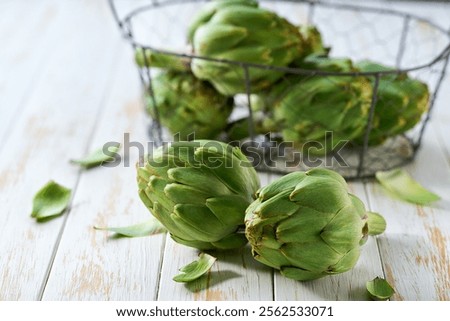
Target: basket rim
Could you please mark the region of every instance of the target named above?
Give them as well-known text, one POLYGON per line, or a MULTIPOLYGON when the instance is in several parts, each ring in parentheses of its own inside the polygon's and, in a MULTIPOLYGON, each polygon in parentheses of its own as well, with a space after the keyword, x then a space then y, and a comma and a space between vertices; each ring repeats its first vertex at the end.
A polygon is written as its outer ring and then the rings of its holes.
MULTIPOLYGON (((131 29, 132 19, 136 16, 146 11, 153 10, 165 7, 189 3, 205 3, 212 0, 167 0, 163 2, 155 2, 135 8, 129 12, 121 19, 119 17, 114 4, 115 0, 108 0, 115 19, 124 36, 131 44, 135 48, 141 48, 145 50, 150 50, 156 53, 187 59, 196 59, 216 62, 219 63, 237 65, 247 70, 252 68, 279 71, 280 72, 312 76, 372 76, 376 78, 385 75, 406 73, 423 69, 433 66, 439 62, 449 59, 450 55, 450 30, 446 30, 441 26, 429 20, 418 15, 404 12, 400 10, 386 8, 382 8, 356 4, 351 4, 339 2, 332 2, 325 0, 277 0, 278 2, 293 3, 300 3, 310 5, 311 7, 318 6, 333 8, 340 10, 356 10, 402 17, 409 20, 413 19, 419 22, 426 23, 439 31, 448 38, 448 44, 433 58, 429 62, 406 68, 393 68, 392 70, 357 72, 325 71, 306 69, 295 67, 278 66, 225 59, 220 59, 188 53, 182 53, 174 51, 162 49, 140 43, 134 39, 131 29)), ((276 0, 258 0, 261 2, 272 2, 276 0)))

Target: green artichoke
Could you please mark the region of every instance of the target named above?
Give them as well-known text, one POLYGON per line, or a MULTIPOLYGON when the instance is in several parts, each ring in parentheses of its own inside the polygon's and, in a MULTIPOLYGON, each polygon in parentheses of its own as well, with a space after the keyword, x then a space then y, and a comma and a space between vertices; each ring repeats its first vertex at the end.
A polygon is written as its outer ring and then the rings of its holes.
POLYGON ((146 96, 147 112, 153 117, 155 117, 155 107, 157 108, 158 114, 161 124, 168 128, 173 135, 179 134, 179 140, 188 140, 191 134, 195 134, 195 138, 200 139, 213 139, 217 137, 227 125, 227 121, 232 111, 234 103, 232 97, 227 97, 220 94, 208 83, 198 79, 188 72, 164 71, 152 78, 152 86, 154 93, 155 101, 148 93, 146 96))
MULTIPOLYGON (((205 6, 192 23, 189 29, 189 39, 192 44, 196 55, 211 58, 275 66, 285 66, 305 55, 303 48, 303 40, 298 28, 293 25, 273 12, 258 7, 257 1, 246 0, 216 0, 205 6)), ((246 92, 244 68, 238 64, 224 63, 201 59, 193 59, 191 65, 193 73, 199 78, 210 81, 218 91, 225 95, 232 95, 246 92)), ((281 77, 284 73, 260 68, 249 68, 249 77, 252 93, 268 87, 281 77)))
POLYGON ((383 233, 382 229, 370 232, 370 222, 375 225, 375 221, 385 221, 380 215, 373 215, 374 220, 369 220, 370 213, 366 211, 363 203, 355 196, 348 193, 348 188, 344 179, 338 173, 325 169, 314 169, 307 172, 294 172, 283 177, 260 189, 257 193, 257 199, 248 207, 245 218, 246 230, 246 235, 251 245, 254 258, 262 263, 281 271, 282 275, 297 280, 310 280, 347 271, 355 265, 360 255, 360 246, 365 243, 369 234, 373 235, 383 233))
POLYGON ((315 26, 311 25, 304 25, 299 27, 299 30, 304 40, 304 50, 306 55, 328 56, 330 51, 330 47, 325 47, 324 42, 323 44, 322 36, 319 30, 315 26))
MULTIPOLYGON (((362 135, 366 128, 372 96, 372 87, 370 82, 366 77, 344 76, 327 76, 317 75, 313 76, 291 75, 276 85, 266 94, 262 95, 265 102, 270 125, 262 126, 267 130, 281 132, 284 141, 293 142, 296 148, 302 150, 309 149, 309 153, 322 154, 327 153, 341 147, 346 142, 362 135)), ((348 72, 357 71, 349 59, 341 59, 310 56, 302 63, 302 68, 306 69, 339 72, 348 72)))
POLYGON ((259 179, 254 169, 239 148, 230 146, 216 141, 201 141, 177 142, 157 149, 153 155, 147 159, 144 166, 138 168, 138 178, 139 194, 142 201, 151 212, 167 229, 176 242, 203 250, 212 249, 231 249, 243 246, 247 241, 243 233, 237 233, 238 229, 244 226, 245 210, 253 200, 256 191, 259 187, 259 179))
MULTIPOLYGON (((409 78, 407 74, 402 73, 400 74, 389 74, 381 76, 380 79, 377 94, 377 102, 375 106, 375 111, 372 128, 369 138, 369 145, 375 145, 380 144, 390 137, 401 134, 414 127, 421 119, 422 114, 428 110, 429 102, 429 91, 427 85, 417 80, 409 78)), ((394 69, 369 61, 364 61, 355 65, 362 71, 367 72, 388 71, 394 69)), ((355 140, 362 144, 363 138, 362 135, 355 140)))

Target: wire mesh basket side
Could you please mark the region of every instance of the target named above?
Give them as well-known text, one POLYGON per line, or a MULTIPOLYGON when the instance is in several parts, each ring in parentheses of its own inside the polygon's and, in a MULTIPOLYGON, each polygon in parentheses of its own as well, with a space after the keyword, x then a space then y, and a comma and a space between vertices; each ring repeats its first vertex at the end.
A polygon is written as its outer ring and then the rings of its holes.
MULTIPOLYGON (((450 34, 430 21, 408 14, 391 10, 361 7, 355 5, 331 3, 316 1, 262 1, 262 5, 290 19, 301 18, 294 22, 317 24, 322 31, 327 44, 331 44, 336 55, 349 56, 353 59, 358 60, 369 57, 388 63, 396 68, 388 72, 325 72, 318 70, 305 70, 293 67, 278 67, 235 61, 217 60, 217 63, 234 65, 242 73, 243 94, 235 98, 239 116, 244 115, 248 119, 246 140, 240 140, 241 147, 254 162, 255 167, 262 171, 277 173, 285 173, 301 169, 305 170, 312 167, 323 166, 336 170, 348 179, 358 179, 373 176, 376 171, 394 168, 412 161, 420 145, 434 106, 448 63, 450 52, 450 34), (290 146, 279 140, 283 135, 282 131, 267 132, 264 136, 256 130, 257 121, 252 100, 253 92, 251 78, 252 70, 266 69, 290 75, 302 75, 307 78, 322 77, 332 79, 336 77, 364 77, 372 82, 370 106, 366 110, 364 127, 356 142, 351 140, 338 154, 314 155, 313 160, 309 159, 310 155, 299 152, 298 146, 290 146), (415 127, 400 133, 378 145, 371 144, 373 129, 377 127, 377 115, 376 111, 379 87, 387 75, 399 75, 407 73, 414 79, 418 79, 427 84, 430 90, 429 107, 415 127), (421 50, 412 50, 418 42, 427 43, 428 52, 421 46, 421 50), (380 21, 384 24, 388 24, 390 28, 378 28, 380 21), (341 24, 336 22, 338 15, 347 23, 341 24), (437 56, 429 52, 440 52, 437 56)), ((130 42, 134 49, 146 49, 170 56, 175 56, 193 60, 215 60, 208 57, 197 56, 187 52, 182 41, 172 44, 170 49, 161 49, 167 40, 180 39, 189 22, 176 16, 177 12, 195 12, 202 1, 152 1, 131 10, 121 18, 116 9, 114 0, 109 1, 124 37, 130 42), (161 28, 159 22, 164 14, 171 28, 161 28), (154 42, 150 43, 142 40, 157 38, 154 42), (178 34, 174 38, 168 35, 178 34), (146 16, 150 12, 154 15, 146 16)), ((150 136, 157 145, 174 139, 162 128, 158 108, 154 108, 150 136)), ((142 83, 153 106, 157 106, 152 82, 156 74, 154 68, 138 68, 142 83)))

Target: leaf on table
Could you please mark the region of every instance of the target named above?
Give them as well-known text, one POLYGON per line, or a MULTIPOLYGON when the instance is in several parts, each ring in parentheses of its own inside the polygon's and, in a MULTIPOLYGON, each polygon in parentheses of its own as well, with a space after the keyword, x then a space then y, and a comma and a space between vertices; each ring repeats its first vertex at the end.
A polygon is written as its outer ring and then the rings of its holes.
POLYGON ((394 169, 394 170, 383 172, 380 171, 376 173, 376 178, 384 188, 394 196, 405 201, 416 204, 423 205, 427 205, 440 199, 440 197, 426 189, 412 178, 406 171, 399 169, 394 169))
POLYGON ((83 158, 79 159, 71 160, 71 162, 77 164, 86 169, 92 168, 100 165, 106 162, 110 162, 115 160, 116 155, 120 148, 120 143, 114 143, 108 146, 105 144, 103 147, 96 150, 91 153, 83 158))
POLYGON ((119 235, 127 237, 143 237, 166 232, 166 228, 156 219, 151 219, 134 225, 122 227, 98 227, 94 226, 94 229, 108 231, 113 232, 119 235))
POLYGON ((42 220, 57 216, 63 213, 67 207, 70 201, 71 195, 71 189, 62 186, 51 180, 43 187, 36 193, 33 199, 33 206, 31 216, 38 220, 42 220))
POLYGON ((371 281, 366 282, 366 288, 372 300, 376 300, 379 301, 383 300, 387 300, 392 297, 393 294, 395 294, 395 290, 393 288, 386 280, 382 278, 377 277, 371 281))
POLYGON ((199 278, 203 275, 208 272, 216 260, 216 258, 205 253, 201 253, 198 260, 194 261, 183 267, 178 271, 182 272, 174 277, 173 276, 173 280, 177 282, 190 282, 199 278))

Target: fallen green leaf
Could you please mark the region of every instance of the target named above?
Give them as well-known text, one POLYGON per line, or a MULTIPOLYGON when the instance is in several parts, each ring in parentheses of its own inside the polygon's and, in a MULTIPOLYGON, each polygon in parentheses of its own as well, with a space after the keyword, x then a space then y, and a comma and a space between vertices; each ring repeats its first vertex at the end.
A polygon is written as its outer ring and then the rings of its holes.
POLYGON ((366 282, 366 287, 369 294, 372 299, 375 300, 379 301, 383 300, 387 300, 392 297, 392 296, 395 292, 395 291, 392 287, 386 280, 382 278, 377 277, 371 281, 366 282))
POLYGON ((151 219, 134 225, 123 227, 98 227, 94 226, 94 229, 107 231, 114 232, 119 235, 129 237, 139 237, 148 236, 160 233, 166 232, 165 228, 160 222, 155 219, 151 219))
POLYGON ((50 181, 36 193, 33 199, 33 206, 31 216, 38 220, 42 220, 62 214, 67 207, 69 203, 71 196, 71 190, 65 187, 60 185, 53 181, 50 181))
POLYGON ((422 205, 426 205, 431 203, 440 199, 439 196, 429 191, 422 186, 411 177, 406 171, 399 169, 395 169, 390 171, 382 172, 381 171, 376 173, 376 177, 382 186, 395 196, 402 200, 416 204, 422 205))
POLYGON ((71 160, 71 162, 77 164, 86 169, 92 168, 100 165, 106 162, 110 162, 114 160, 116 154, 120 148, 120 144, 115 143, 110 146, 106 147, 106 151, 105 146, 94 151, 88 155, 81 159, 71 160))
POLYGON ((182 272, 174 277, 173 276, 173 280, 177 282, 190 282, 197 279, 209 271, 211 267, 216 260, 216 258, 205 253, 201 253, 198 260, 194 261, 183 267, 178 271, 182 272))

